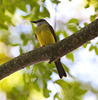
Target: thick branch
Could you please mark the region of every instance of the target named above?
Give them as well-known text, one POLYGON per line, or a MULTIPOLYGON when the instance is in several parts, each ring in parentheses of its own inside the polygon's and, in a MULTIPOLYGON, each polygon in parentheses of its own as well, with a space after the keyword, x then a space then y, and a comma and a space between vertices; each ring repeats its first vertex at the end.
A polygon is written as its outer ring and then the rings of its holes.
POLYGON ((0 79, 2 79, 7 76, 15 72, 16 71, 17 71, 30 65, 38 63, 43 61, 50 60, 50 62, 63 56, 74 50, 82 45, 87 42, 98 36, 98 19, 96 19, 96 20, 84 28, 72 35, 67 38, 63 39, 63 40, 53 44, 43 47, 33 50, 17 57, 11 60, 0 66, 0 79))

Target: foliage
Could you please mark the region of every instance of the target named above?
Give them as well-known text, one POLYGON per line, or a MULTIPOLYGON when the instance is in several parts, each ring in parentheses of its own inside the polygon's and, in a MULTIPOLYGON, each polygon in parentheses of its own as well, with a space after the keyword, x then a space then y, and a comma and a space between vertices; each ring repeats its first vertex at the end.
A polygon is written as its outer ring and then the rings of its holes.
MULTIPOLYGON (((26 68, 13 74, 6 78, 1 81, 0 82, 0 91, 5 91, 7 95, 7 98, 11 100, 35 100, 35 98, 38 100, 40 100, 44 98, 49 98, 52 93, 52 92, 48 86, 49 81, 50 82, 54 85, 57 84, 61 87, 60 91, 55 93, 53 96, 54 100, 63 100, 61 99, 68 100, 82 100, 82 96, 88 91, 84 89, 86 88, 80 88, 81 86, 80 82, 72 81, 74 82, 67 82, 66 80, 60 79, 52 80, 52 75, 55 74, 56 76, 57 72, 57 71, 53 63, 52 64, 48 64, 48 62, 41 62, 43 63, 36 64, 32 66, 29 66, 26 68)), ((19 32, 18 33, 17 23, 15 23, 18 19, 15 15, 17 11, 18 10, 26 14, 21 14, 19 18, 21 19, 20 22, 24 21, 22 20, 27 20, 31 21, 32 20, 36 20, 42 18, 50 17, 50 13, 46 5, 46 0, 0 0, 0 19, 1 17, 0 24, 0 64, 2 64, 7 61, 13 58, 7 55, 7 51, 11 51, 6 47, 11 47, 9 48, 15 47, 19 47, 19 53, 22 54, 28 51, 29 47, 33 45, 32 49, 38 48, 39 46, 38 42, 36 42, 34 31, 35 27, 32 24, 32 30, 27 33, 23 31, 19 32), (12 27, 10 26, 13 26, 13 29, 12 27), (17 33, 17 35, 14 34, 17 33), (29 7, 29 11, 28 9, 29 7), (26 47, 26 51, 25 49, 26 47)), ((71 32, 74 33, 80 29, 82 28, 79 26, 80 22, 81 21, 76 18, 71 18, 66 24, 67 29, 71 32)), ((98 43, 95 44, 97 45, 94 45, 90 43, 90 42, 83 45, 84 48, 86 48, 88 44, 90 45, 89 51, 95 50, 95 52, 98 56, 98 43)), ((96 12, 97 12, 98 10, 97 2, 98 1, 94 0, 95 2, 92 2, 93 0, 87 0, 85 7, 86 8, 93 4, 96 12)), ((59 29, 56 33, 57 35, 58 40, 61 33, 65 38, 69 36, 68 32, 64 28, 64 31, 59 29)), ((66 58, 71 61, 74 62, 74 57, 73 53, 70 53, 66 55, 66 58)), ((64 67, 68 74, 73 80, 74 78, 70 73, 69 69, 65 64, 64 67)), ((52 4, 59 5, 61 1, 59 0, 50 0, 52 4)), ((90 20, 91 22, 95 20, 95 19, 98 15, 97 13, 94 13, 96 14, 90 16, 90 20)), ((85 26, 89 23, 87 23, 85 21, 84 26, 85 26)), ((30 27, 31 25, 27 25, 27 22, 26 25, 30 27)), ((69 0, 70 2, 73 0, 69 0)))
POLYGON ((7 55, 6 56, 7 53, 7 49, 8 51, 7 45, 6 45, 2 42, 0 40, 0 65, 6 62, 12 58, 7 55))
POLYGON ((89 8, 90 6, 91 5, 95 7, 95 12, 97 12, 98 10, 98 1, 96 0, 85 0, 86 2, 85 8, 89 8))
POLYGON ((57 80, 54 82, 61 86, 62 90, 64 94, 62 96, 63 100, 81 100, 81 96, 87 92, 87 90, 84 90, 80 88, 80 84, 78 82, 74 83, 68 83, 63 80, 57 80))
POLYGON ((2 20, 0 20, 0 28, 7 29, 9 28, 7 27, 11 24, 13 24, 12 17, 13 19, 13 15, 17 9, 17 8, 23 10, 21 11, 27 12, 27 10, 26 5, 29 4, 31 8, 31 12, 33 12, 24 17, 31 17, 28 19, 32 20, 33 19, 34 20, 35 18, 35 20, 40 18, 43 17, 49 17, 49 13, 47 9, 44 5, 44 2, 46 1, 42 1, 43 5, 41 6, 40 5, 41 2, 34 0, 0 0, 0 10, 1 8, 0 12, 0 16, 2 20), (9 12, 9 14, 5 13, 8 12, 9 12), (41 8, 41 12, 40 9, 40 7, 41 8))
POLYGON ((78 19, 73 18, 69 20, 67 24, 68 29, 74 33, 78 31, 78 27, 79 23, 78 19))
POLYGON ((74 58, 73 53, 70 53, 65 56, 70 60, 74 61, 74 58))

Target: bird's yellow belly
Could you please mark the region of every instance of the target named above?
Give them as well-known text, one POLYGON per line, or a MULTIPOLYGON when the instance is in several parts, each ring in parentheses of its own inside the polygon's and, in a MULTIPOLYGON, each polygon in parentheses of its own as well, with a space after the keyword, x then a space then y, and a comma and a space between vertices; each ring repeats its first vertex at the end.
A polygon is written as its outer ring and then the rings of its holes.
POLYGON ((52 33, 51 32, 46 30, 47 31, 43 30, 45 31, 41 31, 41 32, 37 34, 37 38, 41 46, 46 45, 48 45, 52 43, 55 43, 55 40, 52 33))

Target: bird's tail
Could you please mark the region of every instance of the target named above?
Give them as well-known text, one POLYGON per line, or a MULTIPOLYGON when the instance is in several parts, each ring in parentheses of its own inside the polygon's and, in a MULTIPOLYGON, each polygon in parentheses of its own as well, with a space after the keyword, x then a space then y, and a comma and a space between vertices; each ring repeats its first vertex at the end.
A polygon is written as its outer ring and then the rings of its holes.
POLYGON ((67 77, 67 75, 60 61, 61 60, 58 60, 54 62, 56 66, 60 79, 61 78, 64 76, 67 77))

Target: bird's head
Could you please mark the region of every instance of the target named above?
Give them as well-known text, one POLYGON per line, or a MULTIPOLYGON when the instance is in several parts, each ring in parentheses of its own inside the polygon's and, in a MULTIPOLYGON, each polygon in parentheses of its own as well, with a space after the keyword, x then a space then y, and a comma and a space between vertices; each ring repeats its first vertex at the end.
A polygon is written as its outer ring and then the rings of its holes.
POLYGON ((37 25, 38 26, 45 23, 49 23, 44 19, 40 19, 36 21, 30 21, 33 23, 37 25))

